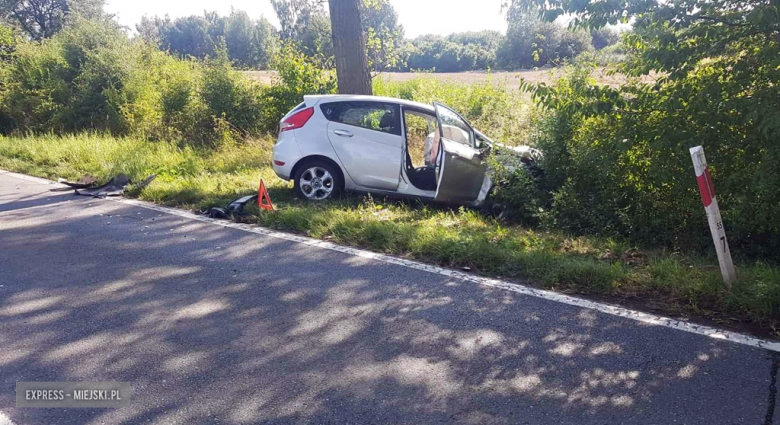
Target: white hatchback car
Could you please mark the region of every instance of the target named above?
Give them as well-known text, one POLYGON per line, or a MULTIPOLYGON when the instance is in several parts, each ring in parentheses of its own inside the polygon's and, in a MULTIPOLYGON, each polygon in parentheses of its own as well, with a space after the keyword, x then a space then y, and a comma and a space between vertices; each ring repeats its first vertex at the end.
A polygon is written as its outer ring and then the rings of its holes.
MULTIPOLYGON (((282 118, 278 140, 273 149, 273 169, 280 178, 294 181, 294 190, 299 197, 312 200, 325 200, 333 197, 343 190, 428 199, 441 202, 479 206, 484 203, 493 184, 487 171, 486 156, 495 143, 478 131, 452 109, 437 103, 431 105, 399 99, 370 96, 342 95, 313 95, 304 97, 304 101, 282 118)), ((537 150, 524 146, 511 148, 523 161, 534 161, 540 157, 537 150)))

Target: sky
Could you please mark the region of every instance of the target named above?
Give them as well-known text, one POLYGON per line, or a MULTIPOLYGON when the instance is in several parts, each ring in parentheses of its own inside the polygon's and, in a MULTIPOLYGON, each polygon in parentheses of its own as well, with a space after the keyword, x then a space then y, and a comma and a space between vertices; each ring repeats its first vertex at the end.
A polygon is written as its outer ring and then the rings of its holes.
MULTIPOLYGON (((425 34, 434 34, 445 35, 455 32, 490 30, 506 31, 506 23, 501 12, 501 0, 389 0, 399 14, 399 23, 404 26, 406 38, 412 38, 425 34)), ((106 7, 107 12, 115 15, 119 22, 133 30, 143 16, 163 16, 167 14, 172 18, 191 15, 202 15, 205 10, 216 11, 222 15, 229 14, 232 8, 246 11, 251 17, 257 19, 263 16, 278 28, 278 21, 269 0, 225 0, 219 1, 205 0, 108 0, 106 7)))

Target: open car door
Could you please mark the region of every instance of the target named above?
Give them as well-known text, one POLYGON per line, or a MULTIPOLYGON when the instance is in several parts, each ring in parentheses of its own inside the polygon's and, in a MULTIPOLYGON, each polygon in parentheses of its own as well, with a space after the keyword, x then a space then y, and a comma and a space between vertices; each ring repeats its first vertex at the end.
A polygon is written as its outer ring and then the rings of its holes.
POLYGON ((445 202, 469 202, 476 201, 482 188, 487 169, 487 165, 481 152, 478 148, 474 130, 470 126, 461 116, 451 109, 439 103, 434 103, 441 137, 436 162, 436 170, 437 188, 434 200, 445 202))

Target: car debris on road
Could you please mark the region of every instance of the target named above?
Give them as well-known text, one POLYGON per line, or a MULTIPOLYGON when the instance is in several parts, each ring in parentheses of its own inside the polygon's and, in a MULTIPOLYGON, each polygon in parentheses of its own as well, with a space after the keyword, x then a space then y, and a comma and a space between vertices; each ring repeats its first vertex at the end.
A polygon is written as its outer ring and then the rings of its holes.
MULTIPOLYGON (((74 194, 85 196, 90 196, 98 198, 104 198, 110 196, 119 196, 123 194, 126 188, 131 182, 129 178, 124 174, 120 174, 110 179, 106 184, 99 186, 95 186, 97 179, 87 174, 76 182, 72 182, 64 179, 58 179, 58 182, 76 190, 74 194)), ((155 179, 157 175, 153 174, 134 186, 141 188, 145 187, 155 179)))
POLYGON ((259 199, 256 193, 255 195, 245 196, 237 199, 231 202, 224 208, 216 207, 211 208, 203 213, 211 218, 228 218, 234 216, 241 216, 246 214, 245 209, 246 205, 250 202, 255 202, 259 199))

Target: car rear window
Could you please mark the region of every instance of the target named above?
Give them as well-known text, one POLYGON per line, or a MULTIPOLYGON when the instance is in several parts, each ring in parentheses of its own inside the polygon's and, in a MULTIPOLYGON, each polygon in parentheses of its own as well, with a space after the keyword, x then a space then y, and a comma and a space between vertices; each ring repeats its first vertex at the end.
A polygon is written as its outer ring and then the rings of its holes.
POLYGON ((302 102, 289 112, 285 115, 285 118, 292 115, 306 107, 306 103, 304 102, 302 102))
POLYGON ((342 107, 343 103, 327 103, 321 105, 321 109, 325 117, 330 121, 339 121, 339 117, 342 107))
POLYGON ((306 106, 305 102, 302 102, 294 108, 291 112, 296 112, 305 108, 306 106))

